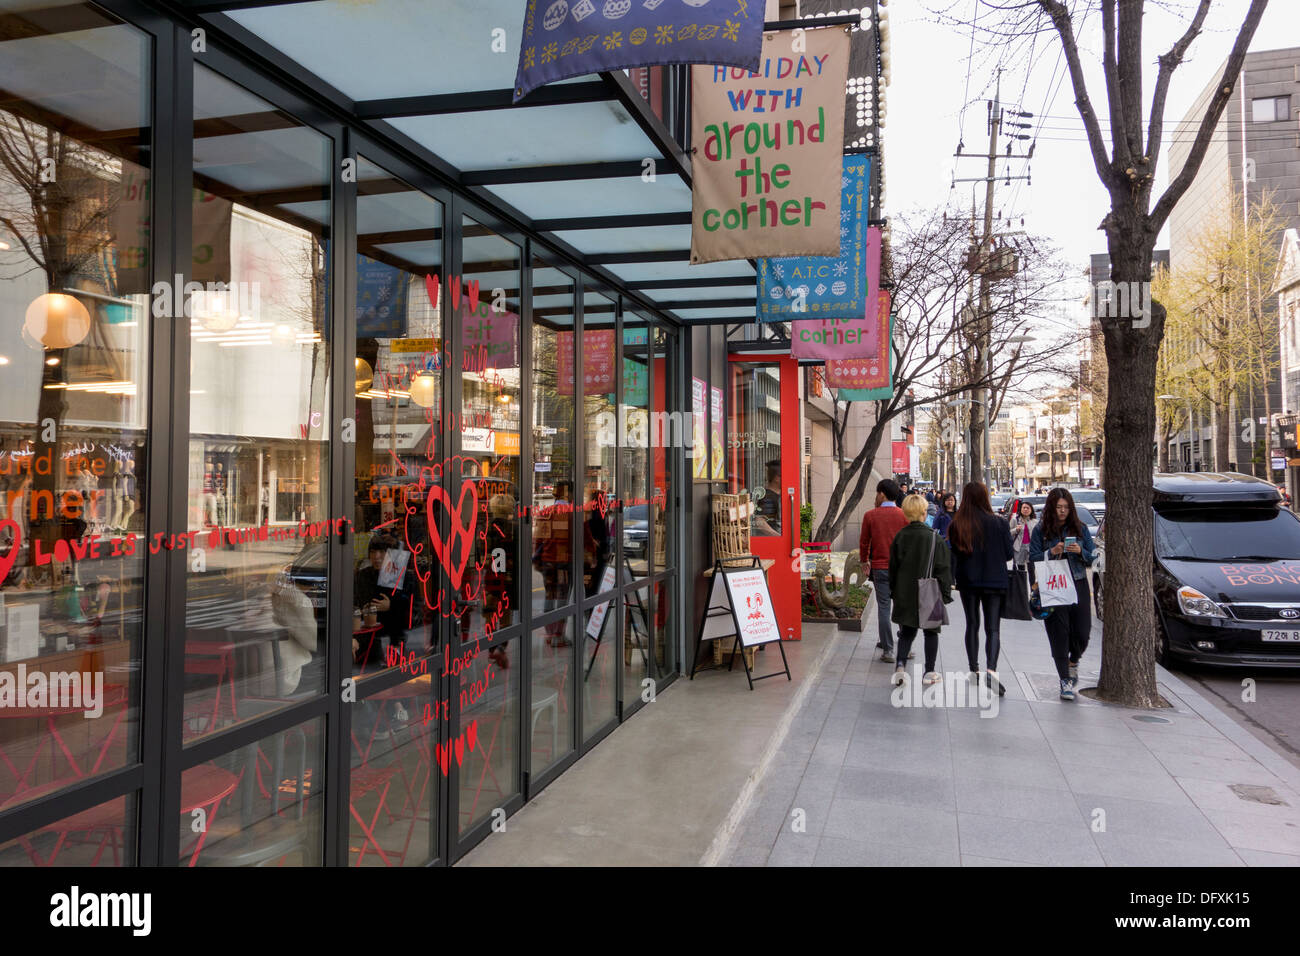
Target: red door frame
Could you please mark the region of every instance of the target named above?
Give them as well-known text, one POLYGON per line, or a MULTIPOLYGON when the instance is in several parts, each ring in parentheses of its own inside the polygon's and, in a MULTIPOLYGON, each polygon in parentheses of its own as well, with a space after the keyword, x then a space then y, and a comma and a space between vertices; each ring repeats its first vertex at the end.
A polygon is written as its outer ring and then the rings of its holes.
MULTIPOLYGON (((788 355, 734 353, 728 356, 729 363, 765 364, 779 368, 780 386, 781 485, 785 492, 782 496, 781 534, 777 536, 751 536, 751 551, 765 561, 775 561, 766 574, 779 628, 786 639, 801 640, 801 588, 799 555, 802 451, 799 442, 801 411, 799 401, 797 360, 788 355)), ((739 492, 743 449, 733 445, 733 454, 729 456, 729 487, 739 492)), ((729 428, 735 420, 739 398, 729 364, 728 387, 730 405, 729 428)))

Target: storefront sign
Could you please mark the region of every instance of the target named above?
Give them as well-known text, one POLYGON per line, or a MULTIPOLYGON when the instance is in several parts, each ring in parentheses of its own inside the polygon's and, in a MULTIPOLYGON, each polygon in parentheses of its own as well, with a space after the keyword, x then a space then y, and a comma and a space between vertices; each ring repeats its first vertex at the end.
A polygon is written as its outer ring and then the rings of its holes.
POLYGON ((516 432, 494 432, 494 453, 499 456, 520 456, 520 434, 516 432))
MULTIPOLYGON (((615 389, 614 372, 615 334, 613 329, 588 330, 583 335, 584 355, 584 393, 588 395, 611 394, 615 389)), ((561 395, 574 395, 574 332, 560 332, 557 337, 558 360, 557 365, 557 393, 561 395)))
POLYGON ((765 8, 760 0, 709 3, 709 0, 556 0, 527 0, 513 101, 517 102, 538 86, 568 77, 656 64, 717 63, 752 70, 758 69, 765 8))
POLYGON ((724 432, 723 415, 724 411, 723 388, 714 386, 711 390, 711 429, 710 444, 712 455, 712 477, 714 481, 726 480, 726 468, 722 437, 724 432))
POLYGON ((386 263, 358 254, 357 259, 356 313, 358 338, 400 338, 407 333, 407 310, 409 274, 386 263))
POLYGON ((648 368, 643 360, 624 357, 623 366, 623 399, 625 405, 643 407, 647 406, 649 393, 648 368))
MULTIPOLYGON (((843 156, 841 183, 841 218, 848 212, 848 219, 840 225, 840 256, 763 259, 757 261, 758 317, 760 321, 819 318, 860 319, 867 311, 867 273, 864 266, 867 244, 868 186, 870 175, 870 158, 862 155, 843 156)), ((879 250, 877 230, 877 275, 879 250)))
POLYGON ((910 459, 908 442, 903 441, 892 441, 891 446, 892 471, 896 474, 909 474, 910 459))
POLYGON ((692 141, 696 146, 693 159, 692 263, 759 257, 840 256, 841 189, 844 100, 849 51, 849 31, 844 27, 771 32, 764 35, 762 61, 757 72, 750 73, 721 66, 692 66, 692 141))
MULTIPOLYGON (((593 608, 586 629, 586 634, 594 639, 599 639, 611 601, 605 601, 593 608)), ((608 564, 605 569, 599 588, 599 592, 606 592, 614 588, 616 571, 613 564, 608 564)))
POLYGON ((831 359, 826 362, 826 377, 828 385, 841 389, 871 390, 889 387, 892 383, 891 319, 889 315, 890 296, 888 290, 881 290, 878 296, 880 312, 877 316, 876 336, 878 344, 874 357, 850 359, 831 359))
POLYGON ((429 437, 431 425, 424 423, 414 423, 410 424, 374 424, 374 447, 378 449, 391 449, 395 451, 412 451, 423 448, 429 437))
POLYGON ((709 477, 709 444, 705 433, 707 420, 706 403, 707 383, 701 379, 692 377, 692 445, 693 481, 707 481, 709 477))

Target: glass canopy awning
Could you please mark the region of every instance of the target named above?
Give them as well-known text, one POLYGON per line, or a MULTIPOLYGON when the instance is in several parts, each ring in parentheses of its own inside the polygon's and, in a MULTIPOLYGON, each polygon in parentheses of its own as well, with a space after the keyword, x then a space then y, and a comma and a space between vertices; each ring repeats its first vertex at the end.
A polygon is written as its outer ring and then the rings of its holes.
MULTIPOLYGON (((382 136, 424 156, 435 169, 467 193, 500 210, 601 277, 683 324, 755 322, 755 268, 746 260, 690 266, 691 163, 669 126, 684 127, 685 97, 679 89, 665 95, 665 106, 657 113, 623 71, 578 77, 541 87, 516 105, 511 103, 525 6, 522 0, 191 0, 174 4, 311 88, 382 136)), ((684 67, 669 67, 680 86, 688 74, 684 67)))

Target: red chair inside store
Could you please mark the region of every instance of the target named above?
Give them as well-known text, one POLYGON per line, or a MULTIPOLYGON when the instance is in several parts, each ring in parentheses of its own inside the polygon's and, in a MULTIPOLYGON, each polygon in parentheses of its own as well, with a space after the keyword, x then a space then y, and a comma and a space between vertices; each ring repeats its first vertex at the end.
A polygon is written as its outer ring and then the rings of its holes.
MULTIPOLYGON (((47 858, 42 859, 29 834, 18 839, 35 867, 54 866, 60 854, 69 846, 92 844, 97 838, 98 846, 89 866, 98 866, 106 849, 112 849, 114 867, 122 865, 120 851, 123 846, 122 832, 127 814, 127 798, 119 797, 43 827, 37 832, 57 835, 47 858)), ((207 763, 186 772, 182 780, 180 817, 183 825, 191 823, 197 811, 202 811, 204 824, 194 841, 182 850, 181 857, 189 856, 185 866, 196 866, 201 851, 215 820, 219 804, 233 792, 238 782, 236 775, 207 763)), ((41 785, 12 798, 0 807, 1 813, 30 799, 53 793, 76 782, 79 778, 68 778, 41 785)))
MULTIPOLYGON (((482 769, 478 776, 469 810, 461 809, 460 814, 467 822, 473 821, 485 787, 489 786, 498 798, 504 798, 505 794, 492 766, 492 761, 503 724, 508 716, 509 702, 513 699, 509 679, 513 669, 501 666, 499 661, 508 660, 505 656, 507 644, 502 644, 488 652, 489 662, 487 666, 498 668, 500 676, 492 682, 501 689, 502 697, 500 708, 494 713, 468 715, 461 713, 461 723, 464 728, 472 719, 478 722, 476 747, 472 750, 466 749, 462 765, 465 775, 472 778, 471 759, 482 759, 482 769), (488 786, 487 781, 490 776, 492 782, 488 786)), ((470 678, 469 673, 462 673, 462 682, 467 684, 470 678)), ((461 778, 462 805, 464 801, 464 778, 461 778)), ((487 692, 495 695, 495 687, 487 692)))
POLYGON ((233 723, 237 714, 235 695, 235 646, 224 629, 196 629, 188 630, 185 645, 185 674, 189 676, 207 675, 216 677, 209 706, 208 691, 187 691, 184 719, 184 735, 187 739, 208 734, 219 727, 228 701, 228 713, 223 717, 233 723))

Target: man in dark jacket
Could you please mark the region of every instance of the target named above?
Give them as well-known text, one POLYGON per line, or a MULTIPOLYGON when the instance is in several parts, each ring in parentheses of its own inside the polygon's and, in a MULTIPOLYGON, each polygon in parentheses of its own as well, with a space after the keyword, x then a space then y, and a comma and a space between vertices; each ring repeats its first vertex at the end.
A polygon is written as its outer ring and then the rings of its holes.
POLYGON ((875 507, 864 515, 860 539, 860 560, 863 567, 868 567, 876 594, 879 638, 877 646, 882 649, 882 662, 894 662, 894 640, 890 617, 891 592, 888 573, 890 549, 894 536, 908 523, 899 507, 903 498, 898 484, 891 479, 884 479, 877 484, 875 507))
MULTIPOLYGON (((908 523, 893 537, 888 564, 887 578, 893 597, 892 621, 899 625, 899 646, 895 682, 905 678, 905 662, 920 624, 919 615, 918 580, 931 576, 938 579, 942 599, 945 604, 952 602, 952 579, 948 546, 938 535, 925 525, 925 503, 918 495, 904 501, 903 514, 908 523)), ((935 670, 937 657, 939 628, 925 629, 925 683, 937 683, 939 678, 935 670)))

